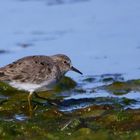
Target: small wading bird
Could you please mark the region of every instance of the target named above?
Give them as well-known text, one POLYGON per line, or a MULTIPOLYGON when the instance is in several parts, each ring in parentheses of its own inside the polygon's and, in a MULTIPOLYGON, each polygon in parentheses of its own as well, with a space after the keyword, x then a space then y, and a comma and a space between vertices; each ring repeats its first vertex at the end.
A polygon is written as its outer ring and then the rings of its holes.
POLYGON ((74 71, 80 74, 82 74, 79 70, 73 67, 71 61, 69 57, 63 54, 56 54, 58 55, 48 56, 39 55, 33 56, 28 56, 20 59, 12 63, 0 68, 0 81, 7 83, 11 86, 20 90, 24 90, 29 92, 28 100, 29 106, 29 110, 32 111, 31 104, 31 99, 32 95, 35 91, 39 91, 44 87, 49 90, 65 75, 65 73, 69 71, 70 70, 74 71))

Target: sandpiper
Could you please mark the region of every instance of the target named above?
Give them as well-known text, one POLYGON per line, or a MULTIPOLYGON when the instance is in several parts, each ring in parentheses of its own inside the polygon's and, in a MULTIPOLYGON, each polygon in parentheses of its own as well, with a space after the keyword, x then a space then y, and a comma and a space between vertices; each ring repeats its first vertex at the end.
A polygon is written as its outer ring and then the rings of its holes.
POLYGON ((0 81, 8 83, 11 86, 20 90, 24 90, 29 92, 28 100, 29 106, 30 111, 31 109, 31 99, 32 95, 35 91, 39 91, 43 88, 45 87, 46 90, 50 90, 65 74, 67 72, 70 70, 77 72, 77 73, 82 74, 79 70, 72 66, 72 65, 71 61, 69 57, 63 54, 56 54, 58 55, 48 56, 41 55, 29 56, 25 57, 18 60, 12 63, 0 68, 0 81))

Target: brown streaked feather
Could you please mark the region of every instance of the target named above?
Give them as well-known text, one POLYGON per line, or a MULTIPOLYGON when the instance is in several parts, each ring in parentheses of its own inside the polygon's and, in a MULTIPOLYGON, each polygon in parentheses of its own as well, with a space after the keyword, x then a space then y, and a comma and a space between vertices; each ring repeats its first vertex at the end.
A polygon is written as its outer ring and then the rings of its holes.
POLYGON ((4 81, 2 80, 7 79, 6 76, 3 71, 0 71, 0 81, 4 81))
POLYGON ((56 76, 60 75, 58 73, 59 71, 57 66, 55 65, 53 65, 53 61, 50 57, 44 56, 29 56, 18 60, 4 67, 0 68, 0 81, 12 81, 21 82, 38 83, 45 81, 43 80, 47 80, 51 79, 52 76, 57 79, 60 79, 56 76))

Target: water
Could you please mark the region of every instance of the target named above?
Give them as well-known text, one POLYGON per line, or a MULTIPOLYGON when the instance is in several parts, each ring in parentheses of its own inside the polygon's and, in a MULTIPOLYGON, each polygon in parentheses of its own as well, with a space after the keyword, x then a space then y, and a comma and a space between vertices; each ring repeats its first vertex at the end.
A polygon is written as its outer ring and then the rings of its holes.
MULTIPOLYGON (((49 1, 41 0, 43 1, 31 0, 22 1, 14 0, 7 0, 1 2, 0 13, 2 20, 0 26, 1 31, 0 35, 2 39, 1 42, 1 50, 7 50, 12 53, 0 55, 0 58, 3 60, 0 65, 2 66, 14 60, 24 56, 36 54, 42 54, 49 55, 59 53, 64 53, 70 56, 74 63, 78 68, 82 70, 85 75, 98 75, 108 73, 123 73, 127 79, 138 78, 139 74, 139 63, 138 63, 140 55, 139 54, 139 35, 140 29, 139 25, 140 21, 138 17, 139 17, 139 11, 140 3, 137 1, 133 2, 129 1, 120 1, 114 2, 111 0, 105 2, 101 0, 78 1, 74 3, 74 1, 65 1, 58 5, 58 1, 53 1, 54 5, 48 5, 49 1)), ((70 73, 70 76, 78 77, 77 75, 70 73)))

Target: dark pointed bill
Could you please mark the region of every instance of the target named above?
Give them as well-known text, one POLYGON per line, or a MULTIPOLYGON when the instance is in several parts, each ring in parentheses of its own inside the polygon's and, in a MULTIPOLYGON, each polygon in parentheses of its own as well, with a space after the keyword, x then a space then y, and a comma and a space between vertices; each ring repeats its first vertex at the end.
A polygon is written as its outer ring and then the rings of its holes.
POLYGON ((72 66, 71 69, 71 70, 76 72, 82 75, 83 73, 79 71, 79 70, 72 66))

